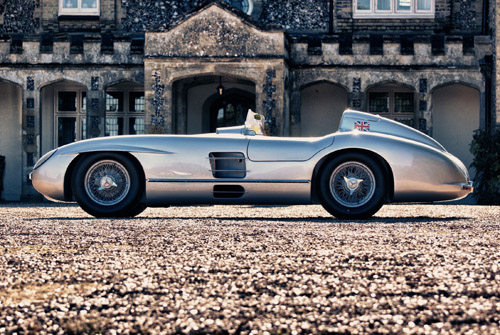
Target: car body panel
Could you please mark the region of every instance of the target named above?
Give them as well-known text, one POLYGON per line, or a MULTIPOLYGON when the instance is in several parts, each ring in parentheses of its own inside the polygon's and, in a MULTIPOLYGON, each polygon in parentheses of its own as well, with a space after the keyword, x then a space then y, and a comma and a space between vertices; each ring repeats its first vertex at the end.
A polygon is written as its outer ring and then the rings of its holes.
POLYGON ((216 134, 189 135, 139 135, 102 138, 77 142, 61 147, 45 162, 35 168, 32 177, 34 187, 48 198, 58 201, 72 201, 71 193, 64 189, 71 179, 70 166, 78 156, 96 152, 121 152, 134 158, 145 177, 145 193, 142 200, 149 206, 159 206, 189 204, 308 204, 317 201, 318 197, 314 193, 317 174, 321 172, 322 164, 337 155, 347 152, 361 152, 383 162, 387 168, 388 184, 394 187, 390 190, 393 202, 420 201, 426 202, 459 199, 471 192, 471 186, 467 170, 459 160, 444 150, 440 144, 426 135, 390 120, 369 114, 349 111, 344 113, 340 132, 317 138, 278 138, 250 135, 234 126, 225 133, 223 129, 216 134), (367 132, 354 130, 354 123, 360 120, 369 123, 372 131, 367 132), (398 128, 404 136, 398 136, 398 128))
POLYGON ((270 139, 266 137, 256 137, 251 139, 248 148, 248 158, 253 161, 271 161, 275 162, 280 161, 305 161, 309 160, 320 151, 330 146, 333 143, 335 136, 328 136, 321 138, 274 138, 270 139))
POLYGON ((50 200, 55 201, 66 201, 71 199, 66 199, 64 192, 64 187, 65 177, 67 169, 73 160, 77 157, 77 153, 61 155, 56 152, 53 156, 37 169, 31 175, 32 183, 37 191, 41 193, 50 200))
POLYGON ((357 111, 348 110, 344 112, 340 123, 339 132, 344 132, 359 129, 365 130, 366 132, 383 134, 395 136, 395 135, 399 138, 403 138, 422 143, 435 148, 441 151, 446 151, 444 147, 441 144, 431 137, 413 128, 395 121, 384 118, 380 116, 357 111))

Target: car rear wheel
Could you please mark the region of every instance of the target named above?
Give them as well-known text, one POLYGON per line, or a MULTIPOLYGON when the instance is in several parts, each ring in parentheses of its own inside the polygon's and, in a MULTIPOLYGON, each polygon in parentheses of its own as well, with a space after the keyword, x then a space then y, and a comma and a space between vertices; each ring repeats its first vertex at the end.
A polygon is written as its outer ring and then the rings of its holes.
POLYGON ((115 153, 99 153, 85 157, 78 165, 73 175, 72 183, 72 187, 75 198, 80 206, 88 213, 97 217, 129 217, 137 215, 143 211, 147 206, 139 202, 142 195, 143 188, 140 175, 135 165, 130 159, 123 155, 115 153))
POLYGON ((324 169, 320 177, 320 197, 323 207, 334 216, 341 219, 365 219, 370 217, 378 211, 383 205, 386 189, 384 172, 380 165, 368 156, 357 153, 350 153, 338 156, 329 162, 324 169))

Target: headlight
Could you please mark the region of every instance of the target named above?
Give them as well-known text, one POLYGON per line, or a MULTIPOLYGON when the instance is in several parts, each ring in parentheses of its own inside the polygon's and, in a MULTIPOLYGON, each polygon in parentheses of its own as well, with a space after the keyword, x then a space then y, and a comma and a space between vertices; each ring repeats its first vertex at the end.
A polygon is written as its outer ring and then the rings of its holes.
POLYGON ((36 163, 33 169, 34 170, 36 169, 46 162, 57 150, 57 148, 48 152, 39 159, 36 163))

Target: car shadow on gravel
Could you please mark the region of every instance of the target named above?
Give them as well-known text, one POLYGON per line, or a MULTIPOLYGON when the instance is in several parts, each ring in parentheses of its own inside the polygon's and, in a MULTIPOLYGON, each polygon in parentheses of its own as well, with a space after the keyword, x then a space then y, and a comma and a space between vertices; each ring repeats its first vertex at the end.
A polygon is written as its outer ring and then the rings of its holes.
POLYGON ((249 221, 253 222, 257 221, 274 222, 301 222, 326 223, 330 222, 339 223, 379 223, 384 224, 407 223, 437 223, 442 222, 451 223, 457 221, 462 221, 467 218, 453 217, 446 217, 440 218, 424 216, 414 217, 376 217, 366 220, 340 220, 333 217, 285 217, 277 218, 261 216, 257 217, 220 217, 216 216, 182 217, 145 217, 139 216, 131 218, 123 218, 105 217, 101 218, 89 217, 49 217, 27 218, 23 219, 26 221, 53 220, 58 221, 133 221, 140 221, 177 220, 208 220, 222 222, 244 222, 249 221))
MULTIPOLYGON (((238 221, 251 221, 284 222, 303 222, 326 223, 330 222, 335 223, 385 223, 389 224, 398 223, 432 223, 461 221, 465 218, 454 217, 440 218, 422 216, 420 217, 375 217, 365 220, 341 220, 334 217, 285 217, 281 218, 263 217, 233 218, 235 217, 202 217, 206 219, 231 222, 238 221)), ((192 217, 176 217, 177 220, 186 220, 193 219, 192 217)), ((154 218, 157 219, 166 219, 164 218, 154 218)), ((146 220, 151 218, 142 218, 146 220)))

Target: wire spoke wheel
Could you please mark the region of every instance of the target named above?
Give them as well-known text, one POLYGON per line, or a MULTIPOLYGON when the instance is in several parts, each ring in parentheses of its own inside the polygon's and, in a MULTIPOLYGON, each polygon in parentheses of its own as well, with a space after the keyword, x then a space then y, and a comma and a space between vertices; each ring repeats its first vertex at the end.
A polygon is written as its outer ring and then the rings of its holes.
POLYGON ((337 202, 346 207, 353 208, 365 205, 372 197, 376 188, 376 180, 371 170, 365 165, 359 162, 349 161, 338 166, 333 172, 330 179, 330 190, 332 195, 337 202))
POLYGON ((103 160, 97 162, 89 168, 85 176, 84 182, 85 190, 90 199, 97 204, 104 206, 112 206, 118 204, 126 197, 129 192, 131 184, 131 180, 127 169, 121 164, 113 160, 103 160))
POLYGON ((83 156, 78 162, 72 175, 71 187, 75 199, 82 208, 88 213, 96 217, 131 217, 140 214, 146 207, 145 203, 141 202, 141 198, 144 193, 144 175, 140 166, 136 165, 133 159, 122 153, 108 152, 100 152, 83 156))
POLYGON ((318 189, 319 193, 319 198, 324 208, 337 218, 344 219, 366 219, 370 217, 380 209, 387 198, 387 178, 383 166, 383 162, 375 158, 362 153, 354 152, 342 154, 330 160, 325 166, 321 172, 318 189))

